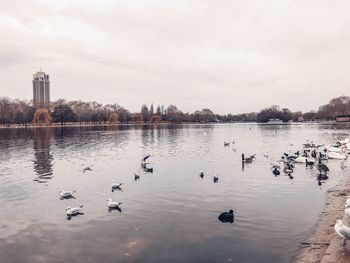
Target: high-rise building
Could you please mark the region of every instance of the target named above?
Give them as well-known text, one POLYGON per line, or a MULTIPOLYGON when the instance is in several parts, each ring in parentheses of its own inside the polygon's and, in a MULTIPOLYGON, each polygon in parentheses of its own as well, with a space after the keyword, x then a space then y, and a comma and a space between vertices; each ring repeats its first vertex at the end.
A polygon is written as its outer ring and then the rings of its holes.
POLYGON ((33 75, 33 102, 34 106, 36 109, 43 108, 49 109, 50 99, 50 86, 49 75, 46 74, 40 70, 40 71, 33 75))

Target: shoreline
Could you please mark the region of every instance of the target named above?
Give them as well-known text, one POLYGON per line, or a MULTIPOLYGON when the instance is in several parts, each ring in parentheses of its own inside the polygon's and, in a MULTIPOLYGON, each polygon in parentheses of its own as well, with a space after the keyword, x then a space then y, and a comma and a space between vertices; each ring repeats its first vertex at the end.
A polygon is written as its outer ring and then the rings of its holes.
POLYGON ((334 226, 337 219, 341 218, 346 225, 350 227, 350 218, 344 214, 344 206, 347 195, 350 195, 350 179, 346 178, 337 185, 329 189, 326 194, 324 208, 319 217, 318 221, 304 241, 299 243, 299 248, 297 249, 295 257, 292 258, 291 262, 300 263, 314 263, 318 262, 323 263, 345 263, 350 262, 350 242, 343 246, 343 240, 335 233, 334 226))

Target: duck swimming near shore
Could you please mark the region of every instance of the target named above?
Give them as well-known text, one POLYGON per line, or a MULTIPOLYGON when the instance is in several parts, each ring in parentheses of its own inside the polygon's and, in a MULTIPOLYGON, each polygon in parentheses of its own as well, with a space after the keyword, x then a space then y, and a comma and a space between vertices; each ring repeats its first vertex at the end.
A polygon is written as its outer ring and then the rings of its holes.
POLYGON ((110 198, 105 201, 107 201, 107 205, 109 209, 114 209, 119 208, 119 206, 123 203, 114 201, 110 198))
POLYGON ((218 217, 218 220, 222 222, 226 222, 233 223, 234 219, 234 212, 231 208, 231 210, 228 211, 230 212, 225 212, 221 213, 218 217))
POLYGON ((199 175, 202 179, 204 178, 204 174, 202 170, 199 175))

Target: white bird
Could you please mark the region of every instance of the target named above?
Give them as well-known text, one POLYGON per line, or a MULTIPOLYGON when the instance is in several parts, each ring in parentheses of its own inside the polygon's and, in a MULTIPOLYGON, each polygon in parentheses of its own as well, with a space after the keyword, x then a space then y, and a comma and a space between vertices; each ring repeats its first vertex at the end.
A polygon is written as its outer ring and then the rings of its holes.
POLYGON ((350 239, 350 228, 347 226, 343 224, 342 220, 338 219, 336 222, 336 224, 334 226, 335 231, 340 237, 344 239, 344 245, 346 240, 350 239))
POLYGON ((345 207, 344 211, 346 215, 350 216, 350 207, 346 205, 345 206, 345 207))
POLYGON ((76 190, 72 190, 68 191, 64 190, 61 190, 60 193, 61 198, 68 198, 73 197, 73 193, 77 191, 76 190))
POLYGON ((66 212, 67 216, 74 216, 82 213, 80 211, 83 207, 83 205, 82 205, 78 207, 68 207, 66 208, 66 212))
POLYGON ((350 208, 350 194, 348 197, 347 195, 346 206, 349 206, 350 208))
POLYGON ((119 208, 119 206, 123 203, 114 201, 110 198, 107 200, 107 203, 108 207, 112 209, 115 208, 119 208))

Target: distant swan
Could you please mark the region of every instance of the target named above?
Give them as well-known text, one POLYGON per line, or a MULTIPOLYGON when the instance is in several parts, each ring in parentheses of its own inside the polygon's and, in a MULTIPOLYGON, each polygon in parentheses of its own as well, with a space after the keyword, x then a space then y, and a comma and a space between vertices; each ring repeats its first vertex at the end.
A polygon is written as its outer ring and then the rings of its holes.
POLYGON ((83 205, 82 205, 78 207, 67 207, 66 209, 66 213, 68 217, 73 216, 81 214, 80 210, 83 208, 83 205))

